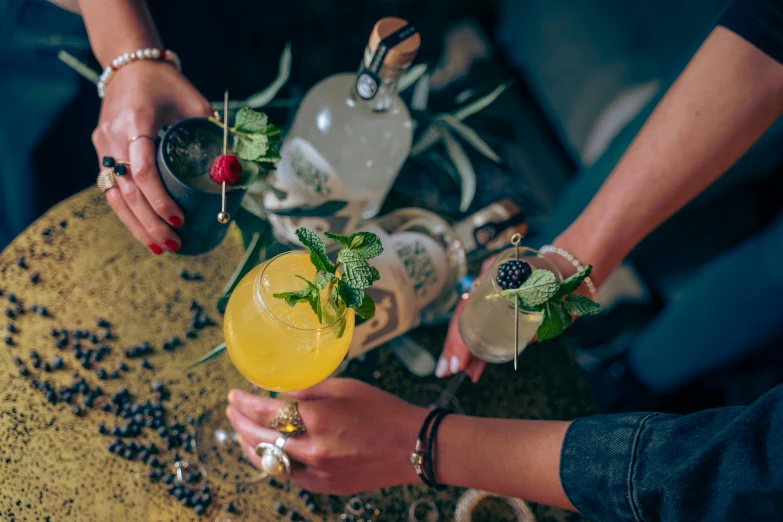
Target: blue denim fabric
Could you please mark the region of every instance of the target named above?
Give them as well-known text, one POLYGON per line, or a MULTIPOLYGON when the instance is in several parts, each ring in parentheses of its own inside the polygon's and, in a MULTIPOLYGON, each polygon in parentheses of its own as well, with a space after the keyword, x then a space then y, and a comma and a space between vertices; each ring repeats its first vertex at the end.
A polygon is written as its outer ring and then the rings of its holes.
POLYGON ((654 413, 638 413, 587 417, 574 421, 567 431, 561 452, 560 479, 569 500, 584 515, 596 521, 670 522, 725 521, 783 521, 783 384, 764 395, 750 406, 720 408, 683 416, 654 413))

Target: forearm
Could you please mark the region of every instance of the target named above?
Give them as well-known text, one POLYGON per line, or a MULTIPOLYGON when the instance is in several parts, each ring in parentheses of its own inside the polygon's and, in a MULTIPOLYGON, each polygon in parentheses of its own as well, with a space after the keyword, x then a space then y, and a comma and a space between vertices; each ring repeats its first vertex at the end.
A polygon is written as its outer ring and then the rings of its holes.
POLYGON ((162 44, 150 13, 144 0, 79 0, 79 5, 85 24, 94 54, 103 67, 107 66, 113 59, 122 54, 145 48, 160 48, 162 44))
POLYGON ((445 418, 438 431, 435 455, 436 475, 439 481, 445 484, 490 491, 509 496, 574 510, 561 487, 559 476, 560 450, 569 422, 490 419, 452 415, 445 418))
POLYGON ((599 285, 623 258, 649 233, 713 182, 744 154, 783 111, 783 66, 732 32, 718 26, 713 32, 660 103, 603 186, 580 216, 554 243, 575 255, 582 263, 594 265, 593 278, 599 285))

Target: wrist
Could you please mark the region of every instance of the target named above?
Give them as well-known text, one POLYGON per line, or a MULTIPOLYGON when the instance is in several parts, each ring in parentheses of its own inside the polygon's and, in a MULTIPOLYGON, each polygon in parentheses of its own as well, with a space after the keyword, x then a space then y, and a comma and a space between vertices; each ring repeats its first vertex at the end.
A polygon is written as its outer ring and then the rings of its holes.
POLYGON ((411 405, 410 412, 404 417, 399 434, 395 460, 395 484, 415 484, 423 482, 415 470, 411 457, 416 448, 416 443, 419 432, 426 418, 430 411, 429 409, 411 405))

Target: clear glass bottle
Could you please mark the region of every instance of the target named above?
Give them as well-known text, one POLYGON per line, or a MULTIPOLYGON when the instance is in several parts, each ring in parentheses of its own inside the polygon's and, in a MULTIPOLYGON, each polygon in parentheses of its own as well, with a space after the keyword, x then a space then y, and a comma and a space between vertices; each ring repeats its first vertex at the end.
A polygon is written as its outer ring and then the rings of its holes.
POLYGON ((281 149, 282 159, 270 180, 273 186, 287 195, 282 199, 272 191, 263 200, 278 240, 291 244, 298 244, 294 231, 304 225, 320 233, 326 230, 342 234, 353 233, 362 219, 373 218, 378 212, 411 148, 413 125, 408 109, 397 93, 397 81, 413 60, 420 44, 420 37, 408 23, 398 18, 383 18, 374 28, 358 74, 347 73, 334 75, 323 80, 312 88, 304 98, 281 149), (273 210, 319 206, 329 201, 343 201, 348 203, 333 215, 323 215, 300 217, 275 215, 273 210), (390 48, 390 42, 396 35, 404 38, 390 48))
POLYGON ((422 324, 430 324, 446 319, 459 298, 458 282, 467 274, 467 260, 470 253, 476 251, 491 251, 495 245, 506 246, 512 234, 528 230, 521 208, 508 199, 488 206, 454 225, 448 223, 435 213, 419 208, 403 208, 368 223, 360 228, 374 233, 380 237, 384 246, 384 253, 373 261, 382 276, 368 291, 377 306, 374 318, 356 325, 348 357, 353 358, 394 338, 422 324))

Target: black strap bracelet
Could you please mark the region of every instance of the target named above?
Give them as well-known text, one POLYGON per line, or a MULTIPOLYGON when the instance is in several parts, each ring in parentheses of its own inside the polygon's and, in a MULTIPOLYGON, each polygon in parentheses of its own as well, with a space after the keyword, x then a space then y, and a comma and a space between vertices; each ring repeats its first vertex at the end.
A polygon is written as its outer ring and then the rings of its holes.
POLYGON ((425 473, 425 468, 426 456, 424 451, 427 438, 427 433, 432 422, 436 417, 446 410, 442 408, 436 408, 428 414, 423 423, 416 441, 415 451, 411 455, 411 461, 417 474, 426 485, 433 487, 437 486, 425 473))
POLYGON ((426 448, 425 459, 425 475, 429 481, 429 485, 435 489, 442 490, 446 488, 446 486, 438 483, 434 469, 434 453, 435 443, 437 436, 437 431, 441 423, 445 417, 452 413, 450 410, 443 409, 437 413, 432 422, 432 425, 429 431, 426 448))

